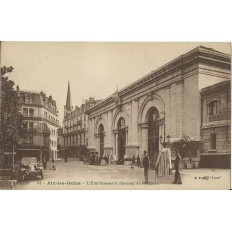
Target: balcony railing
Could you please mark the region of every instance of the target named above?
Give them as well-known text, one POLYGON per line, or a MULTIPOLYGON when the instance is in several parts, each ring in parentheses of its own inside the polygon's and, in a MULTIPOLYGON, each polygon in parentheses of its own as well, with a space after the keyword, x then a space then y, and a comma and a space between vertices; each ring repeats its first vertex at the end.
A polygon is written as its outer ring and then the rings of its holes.
POLYGON ((29 128, 28 131, 28 132, 33 134, 37 133, 37 129, 33 128, 29 128))
POLYGON ((83 128, 74 130, 72 129, 73 130, 69 129, 67 131, 67 129, 64 131, 64 135, 69 134, 76 134, 86 132, 86 128, 83 128))
POLYGON ((209 122, 219 121, 224 120, 226 120, 226 115, 224 114, 218 114, 216 115, 210 115, 209 118, 209 122))
POLYGON ((49 121, 56 124, 57 125, 59 125, 59 121, 55 119, 55 120, 52 118, 48 116, 44 115, 44 118, 49 121))
POLYGON ((57 125, 59 125, 59 120, 51 118, 51 117, 45 115, 43 116, 36 114, 31 115, 29 114, 23 114, 24 118, 42 118, 42 117, 51 122, 57 125))

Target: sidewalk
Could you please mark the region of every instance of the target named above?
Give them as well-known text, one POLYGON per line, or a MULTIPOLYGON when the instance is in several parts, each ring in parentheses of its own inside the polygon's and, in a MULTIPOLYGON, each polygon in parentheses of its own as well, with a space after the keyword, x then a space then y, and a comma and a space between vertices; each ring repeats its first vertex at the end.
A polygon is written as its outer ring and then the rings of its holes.
POLYGON ((57 167, 56 171, 50 170, 50 162, 48 162, 47 167, 44 171, 44 179, 31 180, 27 185, 16 186, 16 189, 229 189, 230 170, 217 169, 213 170, 207 169, 192 169, 182 170, 181 175, 183 185, 172 184, 174 177, 174 170, 172 174, 164 177, 155 178, 155 170, 149 170, 149 185, 144 185, 144 169, 135 166, 132 170, 130 165, 103 165, 99 166, 93 165, 86 165, 74 158, 75 159, 68 159, 67 164, 63 160, 56 162, 57 167), (80 183, 80 185, 66 185, 67 182, 80 183), (48 183, 66 183, 63 185, 51 185, 48 183), (37 181, 40 181, 42 184, 38 186, 37 181), (108 183, 113 185, 107 185, 108 183))

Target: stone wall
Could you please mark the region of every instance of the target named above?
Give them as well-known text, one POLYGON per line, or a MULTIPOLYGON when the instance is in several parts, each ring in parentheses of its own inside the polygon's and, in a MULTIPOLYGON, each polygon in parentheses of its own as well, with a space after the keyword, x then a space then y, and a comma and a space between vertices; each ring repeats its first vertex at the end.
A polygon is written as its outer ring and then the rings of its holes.
POLYGON ((185 60, 179 57, 181 63, 178 67, 178 60, 173 61, 173 68, 169 62, 167 68, 162 73, 162 68, 158 70, 156 75, 150 74, 110 96, 87 112, 89 115, 89 127, 88 131, 89 147, 94 149, 99 152, 99 139, 96 135, 100 123, 104 126, 105 135, 104 140, 104 147, 105 153, 113 154, 116 160, 118 155, 117 146, 117 124, 120 117, 125 119, 127 129, 126 138, 126 158, 131 158, 133 155, 142 154, 144 150, 148 151, 148 125, 147 114, 151 107, 155 107, 159 111, 159 116, 163 121, 159 128, 159 136, 164 137, 164 129, 167 137, 168 134, 172 140, 180 139, 183 134, 193 137, 199 140, 201 139, 201 99, 200 92, 203 87, 217 83, 229 78, 229 72, 227 68, 218 68, 215 63, 209 64, 200 64, 195 55, 191 58, 185 60), (174 69, 166 71, 171 67, 174 69), (186 62, 184 66, 182 62, 186 62), (115 102, 115 95, 117 99, 115 102))

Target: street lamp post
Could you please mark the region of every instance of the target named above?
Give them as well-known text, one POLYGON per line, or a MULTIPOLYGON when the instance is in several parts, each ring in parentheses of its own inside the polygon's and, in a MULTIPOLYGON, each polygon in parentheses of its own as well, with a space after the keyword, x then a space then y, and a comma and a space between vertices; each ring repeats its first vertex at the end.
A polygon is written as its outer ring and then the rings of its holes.
POLYGON ((163 119, 164 129, 164 135, 163 133, 164 137, 162 135, 159 137, 161 144, 163 144, 163 147, 166 148, 166 138, 168 143, 169 143, 170 139, 170 135, 167 135, 166 137, 166 129, 165 116, 165 112, 160 112, 164 115, 163 119), (162 142, 163 139, 163 143, 162 142))

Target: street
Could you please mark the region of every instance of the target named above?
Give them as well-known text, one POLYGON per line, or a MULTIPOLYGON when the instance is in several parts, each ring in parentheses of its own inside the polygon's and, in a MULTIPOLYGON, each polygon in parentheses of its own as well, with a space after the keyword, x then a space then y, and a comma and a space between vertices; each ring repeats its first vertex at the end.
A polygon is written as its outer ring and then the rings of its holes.
POLYGON ((67 163, 62 160, 56 162, 57 167, 56 171, 50 170, 50 162, 48 162, 47 167, 44 171, 44 177, 42 181, 40 178, 26 182, 16 183, 15 189, 23 190, 24 189, 52 189, 97 189, 139 189, 143 190, 148 189, 230 189, 230 170, 226 169, 186 169, 181 171, 182 185, 172 184, 174 177, 174 169, 171 175, 163 177, 155 178, 155 171, 149 169, 149 184, 145 186, 144 181, 143 169, 135 166, 132 170, 130 165, 105 165, 100 166, 86 165, 82 162, 76 159, 69 159, 67 163))

